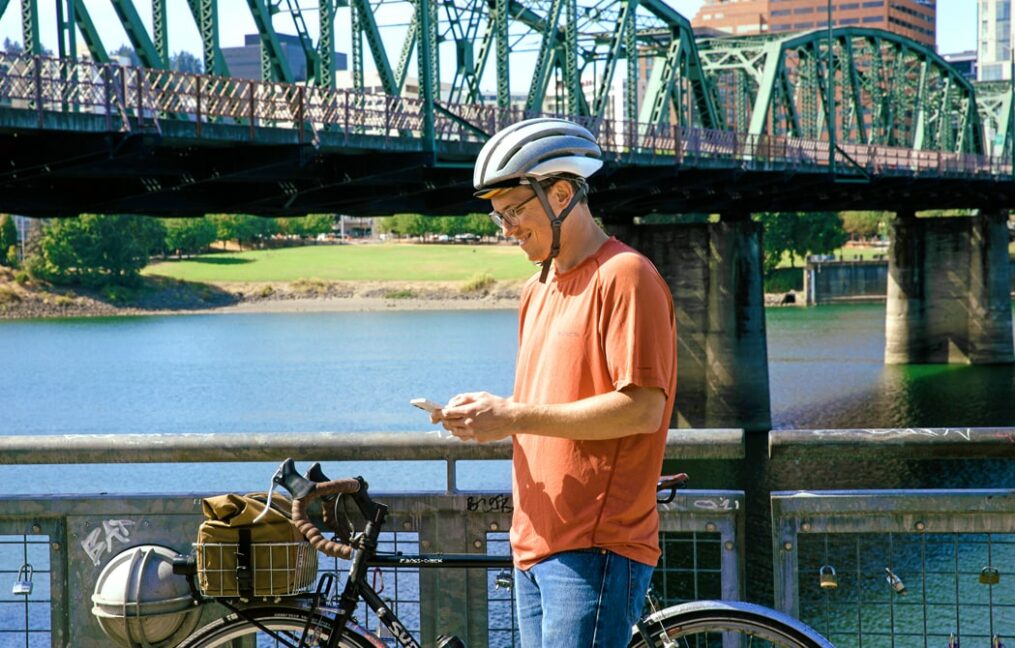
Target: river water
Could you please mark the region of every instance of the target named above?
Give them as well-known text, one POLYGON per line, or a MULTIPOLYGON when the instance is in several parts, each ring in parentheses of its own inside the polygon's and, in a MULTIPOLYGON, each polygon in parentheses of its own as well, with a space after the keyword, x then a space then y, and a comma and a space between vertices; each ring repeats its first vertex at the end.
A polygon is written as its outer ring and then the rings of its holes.
MULTIPOLYGON (((135 317, 0 322, 0 411, 4 435, 218 432, 419 431, 431 429, 423 413, 407 404, 414 396, 443 401, 461 391, 482 389, 501 394, 510 393, 516 347, 517 314, 507 310, 204 315, 135 317)), ((884 305, 851 305, 767 310, 772 420, 775 428, 846 428, 1015 426, 1015 366, 883 366, 884 305)), ((800 462, 767 462, 764 435, 748 438, 748 459, 730 462, 691 461, 672 466, 692 473, 695 488, 741 489, 747 491, 747 598, 772 603, 768 492, 776 490, 819 488, 1015 487, 1015 474, 1007 461, 859 462, 845 458, 816 465, 800 462)), ((0 466, 0 494, 191 492, 264 490, 275 463, 193 464, 0 466)), ((816 585, 816 578, 800 576, 804 618, 842 645, 855 646, 860 614, 884 628, 890 606, 855 603, 884 597, 882 536, 862 546, 838 540, 801 555, 801 570, 812 572, 831 554, 844 575, 838 603, 816 585), (873 579, 850 585, 846 567, 851 555, 871 555, 873 579)), ((363 474, 377 491, 443 490, 446 470, 441 462, 327 463, 329 474, 363 474)), ((509 464, 502 461, 459 463, 459 487, 467 489, 509 489, 509 464)), ((957 627, 968 637, 953 601, 928 632, 942 646, 957 627)), ((895 559, 900 571, 940 552, 949 580, 947 543, 895 559)), ((1004 544, 1015 561, 1015 536, 994 536, 995 553, 1004 544)), ((963 593, 963 602, 978 602, 986 590, 963 593)), ((922 631, 912 634, 912 644, 923 646, 922 631)), ((984 619, 983 607, 965 618, 984 619)), ((975 570, 961 577, 975 583, 975 570)), ((966 542, 950 535, 943 542, 966 542)))
MULTIPOLYGON (((0 409, 3 413, 3 433, 20 435, 212 432, 417 431, 431 429, 423 413, 408 405, 409 398, 422 397, 443 401, 461 391, 482 389, 504 395, 511 391, 518 319, 514 310, 491 311, 419 311, 158 316, 0 322, 0 409)), ((1015 366, 886 366, 882 365, 885 308, 881 304, 767 310, 772 416, 774 428, 1015 426, 1015 366)), ((256 488, 270 475, 270 467, 243 464, 177 466, 66 466, 57 470, 12 466, 0 466, 0 493, 181 491, 256 488)), ((422 461, 409 472, 381 464, 355 468, 390 489, 443 487, 443 466, 422 461)), ((503 488, 510 482, 505 461, 463 473, 462 487, 503 488)))

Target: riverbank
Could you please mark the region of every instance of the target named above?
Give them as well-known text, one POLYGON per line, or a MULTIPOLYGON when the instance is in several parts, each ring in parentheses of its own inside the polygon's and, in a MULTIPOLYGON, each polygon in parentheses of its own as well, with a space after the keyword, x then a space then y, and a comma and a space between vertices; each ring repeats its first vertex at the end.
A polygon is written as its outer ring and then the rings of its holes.
MULTIPOLYGON (((25 319, 209 313, 269 313, 413 310, 480 310, 517 308, 524 280, 496 281, 490 280, 459 282, 363 281, 351 282, 302 279, 290 282, 190 282, 160 277, 145 277, 138 288, 115 287, 97 290, 59 286, 32 280, 17 282, 9 269, 0 268, 0 319, 25 319)), ((765 306, 792 305, 793 301, 781 293, 765 295, 765 306)))
POLYGON ((189 282, 159 277, 145 277, 138 288, 115 287, 97 290, 59 286, 32 280, 17 282, 12 271, 0 267, 0 319, 20 319, 202 313, 367 311, 400 310, 448 310, 516 308, 523 281, 437 282, 382 281, 332 282, 317 280, 300 280, 289 282, 189 282))

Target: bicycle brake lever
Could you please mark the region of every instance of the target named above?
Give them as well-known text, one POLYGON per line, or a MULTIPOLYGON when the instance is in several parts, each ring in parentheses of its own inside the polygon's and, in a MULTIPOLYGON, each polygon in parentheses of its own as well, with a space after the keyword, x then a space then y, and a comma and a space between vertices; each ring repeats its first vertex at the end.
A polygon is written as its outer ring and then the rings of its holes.
POLYGON ((307 496, 316 486, 314 482, 307 479, 298 474, 293 460, 289 458, 281 465, 273 477, 273 483, 282 486, 296 499, 300 499, 307 496))
POLYGON ((275 487, 274 479, 272 485, 269 487, 264 508, 260 514, 253 520, 253 524, 259 523, 268 513, 271 508, 272 499, 275 487))

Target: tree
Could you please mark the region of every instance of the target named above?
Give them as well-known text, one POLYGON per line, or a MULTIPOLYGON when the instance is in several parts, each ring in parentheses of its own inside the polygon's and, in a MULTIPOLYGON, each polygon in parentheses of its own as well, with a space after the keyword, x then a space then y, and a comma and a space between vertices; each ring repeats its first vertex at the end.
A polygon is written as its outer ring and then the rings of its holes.
POLYGON ((22 44, 11 40, 10 38, 4 38, 3 48, 5 53, 15 55, 19 55, 24 52, 24 48, 22 44))
POLYGON ((869 239, 878 236, 892 217, 891 212, 871 211, 852 211, 841 213, 844 231, 860 239, 869 239))
POLYGON ((202 74, 203 70, 203 62, 192 53, 182 50, 170 56, 170 69, 181 73, 202 74))
POLYGON ((127 65, 131 67, 141 67, 140 59, 135 50, 131 47, 123 43, 118 49, 109 52, 109 57, 115 60, 120 59, 124 65, 127 65))
POLYGON ((302 218, 303 226, 306 236, 314 237, 320 234, 327 234, 333 231, 336 217, 332 214, 311 214, 302 218))
POLYGON ((755 219, 764 224, 764 256, 763 266, 766 276, 777 268, 785 254, 789 252, 791 265, 795 267, 795 259, 797 255, 805 257, 809 254, 824 254, 829 253, 840 247, 848 238, 838 214, 833 212, 814 212, 808 213, 786 212, 756 214, 755 219))
POLYGON ((217 226, 209 219, 205 218, 173 218, 161 219, 165 230, 165 248, 170 253, 176 253, 180 258, 184 254, 195 254, 207 249, 209 245, 217 239, 217 226))
POLYGON ((33 274, 57 283, 80 284, 91 287, 97 287, 109 284, 133 285, 139 282, 139 271, 148 263, 151 252, 162 248, 165 240, 165 229, 159 220, 142 216, 124 215, 99 215, 87 214, 74 218, 56 219, 43 230, 37 255, 29 264, 33 274))
POLYGON ((14 220, 9 214, 0 214, 0 265, 9 265, 13 266, 8 259, 8 251, 12 246, 16 248, 18 241, 18 235, 14 220))
POLYGON ((251 244, 260 239, 268 237, 278 232, 279 224, 275 219, 239 214, 220 214, 209 217, 216 227, 218 240, 228 241, 235 239, 242 248, 243 243, 251 244))
POLYGON ((500 233, 500 228, 492 222, 488 214, 471 214, 465 217, 465 231, 474 233, 480 236, 487 236, 494 237, 500 233))

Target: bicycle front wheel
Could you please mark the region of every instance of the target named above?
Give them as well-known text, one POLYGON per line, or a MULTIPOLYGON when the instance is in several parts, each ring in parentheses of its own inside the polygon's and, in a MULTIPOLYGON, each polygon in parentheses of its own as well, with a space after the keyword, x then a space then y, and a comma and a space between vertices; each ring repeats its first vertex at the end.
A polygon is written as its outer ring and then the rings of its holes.
MULTIPOLYGON (((177 648, 212 648, 239 645, 231 642, 240 639, 247 639, 248 643, 241 644, 265 648, 287 647, 316 648, 326 645, 333 631, 333 620, 329 617, 296 608, 275 607, 245 609, 245 615, 230 614, 201 628, 177 646, 177 648), (302 637, 305 643, 299 643, 302 637)), ((376 648, 385 644, 371 640, 356 629, 348 627, 339 644, 339 648, 376 648)))
POLYGON ((770 646, 785 648, 834 648, 830 642, 807 625, 788 615, 760 605, 733 601, 699 601, 667 608, 642 619, 636 627, 629 648, 766 648, 770 646))

